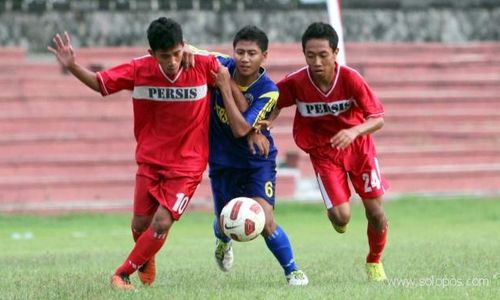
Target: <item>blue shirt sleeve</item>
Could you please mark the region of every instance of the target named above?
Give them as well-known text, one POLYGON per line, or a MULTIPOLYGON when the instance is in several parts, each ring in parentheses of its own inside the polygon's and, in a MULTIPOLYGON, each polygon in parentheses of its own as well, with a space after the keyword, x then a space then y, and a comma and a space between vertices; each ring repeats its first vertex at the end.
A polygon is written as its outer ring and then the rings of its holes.
POLYGON ((274 84, 272 85, 267 85, 252 95, 254 98, 252 102, 248 108, 243 114, 244 117, 248 124, 249 124, 253 127, 256 126, 256 123, 261 120, 267 119, 270 113, 275 106, 279 95, 279 91, 274 84))
POLYGON ((234 61, 232 57, 224 55, 221 55, 217 53, 216 57, 217 59, 221 64, 229 69, 231 69, 234 65, 234 61))

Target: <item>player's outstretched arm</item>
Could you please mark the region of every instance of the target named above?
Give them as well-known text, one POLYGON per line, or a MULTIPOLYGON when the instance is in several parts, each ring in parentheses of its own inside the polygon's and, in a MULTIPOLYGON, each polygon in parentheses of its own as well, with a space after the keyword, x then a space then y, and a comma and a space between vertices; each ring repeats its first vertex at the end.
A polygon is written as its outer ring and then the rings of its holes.
POLYGON ((71 42, 69 34, 66 31, 64 34, 64 40, 58 33, 54 36, 53 40, 55 48, 48 46, 48 50, 54 54, 63 67, 65 67, 69 71, 77 78, 86 85, 95 91, 100 92, 100 87, 95 73, 83 67, 76 62, 75 53, 73 48, 71 42))
POLYGON ((231 82, 231 77, 227 68, 221 65, 220 65, 218 73, 214 74, 218 88, 219 88, 221 93, 228 118, 231 129, 234 137, 244 137, 249 133, 252 128, 246 121, 240 111, 234 100, 230 80, 231 82))
POLYGON ((384 120, 383 117, 372 117, 374 118, 369 118, 364 122, 360 124, 347 129, 343 129, 330 139, 331 146, 335 148, 343 149, 347 147, 359 136, 360 136, 372 133, 382 128, 384 124, 384 120))

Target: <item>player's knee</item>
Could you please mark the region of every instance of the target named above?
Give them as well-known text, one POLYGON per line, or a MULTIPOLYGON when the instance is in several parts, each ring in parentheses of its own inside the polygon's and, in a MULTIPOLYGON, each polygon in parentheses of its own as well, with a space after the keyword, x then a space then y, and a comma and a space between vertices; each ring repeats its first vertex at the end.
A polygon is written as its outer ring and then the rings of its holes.
POLYGON ((156 214, 151 225, 154 231, 155 232, 159 234, 167 233, 171 227, 174 221, 170 214, 156 214))
POLYGON ((348 224, 350 220, 351 215, 350 210, 346 209, 338 209, 332 208, 327 211, 328 218, 333 225, 342 226, 344 226, 348 224))
POLYGON ((383 211, 384 210, 380 210, 373 212, 369 212, 367 211, 366 215, 369 223, 378 231, 384 230, 387 226, 388 221, 383 211))
POLYGON ((151 222, 151 217, 135 216, 134 216, 132 220, 132 230, 139 233, 142 232, 146 231, 149 226, 150 226, 151 222))
POLYGON ((330 221, 333 225, 340 226, 344 226, 348 224, 350 219, 349 217, 341 217, 333 218, 329 217, 330 221))
POLYGON ((159 234, 163 234, 168 232, 172 225, 172 222, 168 220, 156 220, 152 223, 152 227, 154 232, 159 234))
POLYGON ((266 237, 272 234, 276 231, 277 225, 274 220, 274 217, 271 215, 273 214, 269 215, 266 214, 266 222, 263 230, 262 233, 263 236, 266 237))

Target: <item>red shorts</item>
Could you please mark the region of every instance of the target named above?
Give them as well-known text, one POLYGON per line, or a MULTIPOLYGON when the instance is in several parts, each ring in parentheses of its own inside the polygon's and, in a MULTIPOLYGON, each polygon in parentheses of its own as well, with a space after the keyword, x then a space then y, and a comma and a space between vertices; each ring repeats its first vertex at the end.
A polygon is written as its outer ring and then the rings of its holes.
POLYGON ((136 181, 134 203, 134 215, 146 216, 153 215, 156 211, 159 205, 169 210, 174 220, 179 220, 188 205, 191 198, 202 179, 203 172, 189 172, 171 171, 146 165, 140 165, 136 177, 136 181))
POLYGON ((376 150, 371 136, 363 136, 356 139, 348 148, 341 150, 327 146, 314 149, 310 154, 311 161, 316 174, 321 193, 327 209, 349 201, 351 194, 348 182, 348 176, 351 181, 355 191, 363 200, 372 199, 383 195, 388 186, 387 183, 380 173, 378 162, 376 158, 376 150))

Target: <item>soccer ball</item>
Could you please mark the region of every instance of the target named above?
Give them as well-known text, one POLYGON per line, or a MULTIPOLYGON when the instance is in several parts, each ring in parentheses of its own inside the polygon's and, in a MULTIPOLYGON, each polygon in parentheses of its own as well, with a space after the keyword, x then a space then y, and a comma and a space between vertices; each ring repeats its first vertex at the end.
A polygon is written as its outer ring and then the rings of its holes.
POLYGON ((263 230, 265 223, 265 214, 261 205, 253 199, 246 197, 238 197, 233 199, 223 207, 220 217, 220 223, 224 234, 236 241, 244 242, 255 239, 263 230))

